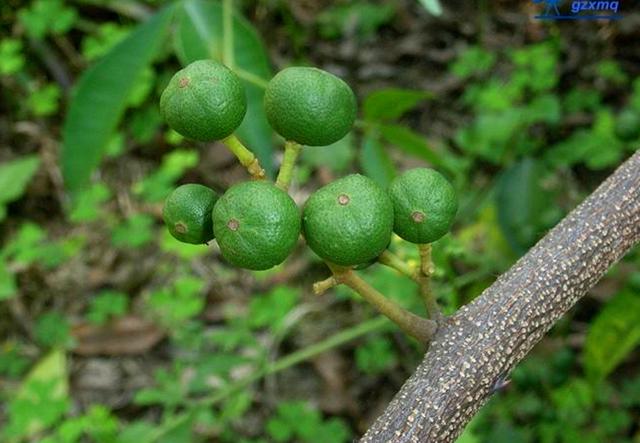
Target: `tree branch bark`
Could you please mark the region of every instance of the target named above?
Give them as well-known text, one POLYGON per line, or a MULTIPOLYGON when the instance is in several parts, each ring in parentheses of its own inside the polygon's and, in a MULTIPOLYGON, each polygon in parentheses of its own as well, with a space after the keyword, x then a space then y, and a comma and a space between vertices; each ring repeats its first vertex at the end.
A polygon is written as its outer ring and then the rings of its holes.
POLYGON ((590 196, 542 239, 506 273, 473 302, 463 307, 440 327, 423 361, 361 440, 365 442, 452 442, 510 372, 565 312, 571 308, 602 276, 609 268, 640 240, 640 150, 626 161, 590 196))

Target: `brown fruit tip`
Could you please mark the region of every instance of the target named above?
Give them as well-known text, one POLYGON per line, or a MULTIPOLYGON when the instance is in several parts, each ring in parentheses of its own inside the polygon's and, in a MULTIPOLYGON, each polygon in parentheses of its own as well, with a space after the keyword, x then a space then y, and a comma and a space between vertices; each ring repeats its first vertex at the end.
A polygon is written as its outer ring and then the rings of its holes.
POLYGON ((239 221, 235 219, 230 219, 227 224, 227 226, 230 230, 235 231, 237 231, 239 227, 239 221))
POLYGON ((411 215, 412 220, 417 223, 422 223, 425 219, 425 214, 419 211, 414 211, 411 215))

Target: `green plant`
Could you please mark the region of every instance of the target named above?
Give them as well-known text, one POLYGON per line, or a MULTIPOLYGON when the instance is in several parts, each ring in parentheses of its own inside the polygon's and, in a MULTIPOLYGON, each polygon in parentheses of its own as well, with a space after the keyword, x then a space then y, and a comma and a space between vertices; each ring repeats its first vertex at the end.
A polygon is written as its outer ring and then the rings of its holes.
MULTIPOLYGON (((314 285, 314 291, 320 293, 333 286, 342 283, 352 288, 400 326, 407 333, 422 341, 428 341, 442 315, 429 285, 432 272, 430 242, 439 238, 450 228, 457 204, 451 185, 439 175, 419 169, 399 178, 400 185, 393 188, 391 194, 397 201, 405 197, 412 203, 405 209, 401 203, 397 210, 409 210, 413 215, 419 209, 421 219, 413 222, 426 224, 418 237, 421 265, 419 270, 415 270, 386 250, 389 245, 394 222, 394 205, 389 195, 372 180, 360 175, 347 176, 318 190, 310 197, 303 210, 302 225, 305 238, 311 249, 326 260, 334 276, 314 285), (378 257, 380 262, 396 269, 417 282, 432 320, 421 318, 388 299, 355 274, 353 267, 361 268, 378 257), (419 191, 425 184, 435 197, 426 201, 419 199, 419 191)), ((233 265, 253 270, 265 270, 282 263, 294 248, 301 228, 300 215, 294 202, 286 193, 292 180, 294 167, 303 145, 323 145, 338 141, 352 128, 356 113, 355 98, 350 88, 340 79, 314 68, 287 68, 275 76, 266 88, 264 105, 269 122, 286 140, 283 160, 275 185, 263 181, 264 173, 257 158, 233 135, 223 140, 255 180, 234 185, 215 203, 211 216, 214 234, 223 256, 233 265)), ((403 110, 388 113, 380 105, 391 97, 400 97, 403 109, 409 109, 422 99, 424 95, 400 90, 387 93, 369 101, 365 109, 370 118, 383 120, 400 116, 403 110)), ((184 106, 195 108, 198 100, 188 95, 178 103, 162 100, 164 116, 180 115, 184 106)), ((168 199, 165 214, 176 205, 189 207, 194 203, 188 195, 168 199)), ((190 123, 196 131, 208 121, 211 110, 206 110, 190 123)), ((381 132, 391 137, 403 137, 402 128, 381 128, 381 132)), ((192 79, 179 72, 172 80, 188 87, 192 79)), ((198 213, 200 224, 208 223, 203 211, 198 213)), ((207 100, 216 100, 215 90, 206 93, 207 100)), ((230 99, 223 87, 221 101, 225 102, 230 99)), ((177 83, 164 92, 180 89, 177 83)), ((170 220, 169 229, 175 228, 175 220, 170 220)))
POLYGON ((37 224, 26 222, 18 230, 13 237, 0 251, 0 300, 12 298, 19 294, 17 282, 17 277, 20 273, 32 268, 52 269, 60 265, 75 255, 85 242, 84 237, 72 237, 56 240, 47 239, 47 233, 37 224))
POLYGON ((266 429, 268 434, 274 441, 278 442, 301 441, 307 443, 340 443, 349 441, 351 436, 347 426, 343 421, 336 419, 323 420, 320 414, 316 411, 312 409, 305 403, 296 401, 292 402, 284 402, 279 404, 275 415, 267 422, 266 429))
POLYGON ((119 317, 123 315, 127 312, 129 304, 129 300, 127 295, 118 291, 108 290, 103 290, 94 297, 91 301, 89 309, 86 316, 89 322, 98 325, 102 325, 108 322, 110 319, 119 317))
POLYGON ((39 167, 40 161, 38 157, 34 156, 26 156, 1 164, 0 167, 0 222, 2 222, 6 216, 6 205, 11 202, 19 198, 24 192, 30 180, 39 167))
MULTIPOLYGON (((163 9, 164 0, 74 2, 34 0, 21 7, 22 13, 0 6, 2 18, 17 22, 0 42, 2 105, 16 130, 6 133, 8 143, 20 156, 3 155, 0 173, 0 218, 4 243, 0 251, 0 295, 8 340, 0 342, 0 371, 4 378, 1 440, 60 442, 184 442, 206 440, 240 443, 272 441, 343 441, 349 438, 346 424, 329 426, 323 399, 307 404, 288 392, 290 380, 333 360, 353 359, 340 375, 353 382, 345 396, 384 380, 395 384, 423 353, 419 343, 404 340, 384 317, 367 320, 372 311, 349 286, 420 339, 421 322, 406 311, 437 318, 436 294, 443 313, 450 314, 479 294, 590 188, 593 171, 610 168, 637 146, 640 81, 633 82, 627 64, 603 58, 583 69, 567 69, 563 62, 585 51, 565 52, 574 45, 563 34, 537 44, 500 48, 473 46, 449 67, 455 78, 442 90, 389 88, 369 90, 371 83, 359 90, 360 116, 344 138, 321 149, 309 149, 288 139, 276 185, 299 202, 314 183, 359 170, 385 189, 402 174, 397 167, 425 162, 442 172, 460 192, 460 210, 454 235, 446 235, 427 248, 417 248, 392 234, 379 257, 350 269, 332 266, 333 276, 316 284, 317 293, 336 286, 336 300, 312 297, 295 287, 271 284, 311 261, 302 279, 318 272, 319 258, 299 249, 292 261, 267 272, 238 274, 219 260, 210 260, 211 248, 175 241, 167 229, 159 229, 161 203, 180 182, 200 180, 221 188, 235 172, 211 158, 210 143, 194 143, 164 126, 157 99, 180 65, 208 58, 226 64, 240 79, 247 98, 247 114, 229 144, 254 177, 275 179, 273 141, 262 99, 272 73, 262 42, 253 27, 229 1, 182 0, 163 9), (132 322, 144 315, 168 336, 146 361, 161 365, 153 385, 138 391, 133 407, 90 406, 47 386, 78 376, 76 355, 66 355, 72 366, 58 359, 34 385, 27 369, 46 361, 49 352, 70 346, 71 324, 82 311, 90 329, 107 330, 120 327, 117 318, 130 311, 132 322), (60 153, 69 200, 60 191, 55 164, 51 164, 49 138, 57 139, 58 114, 70 103, 65 122, 60 153), (89 284, 79 298, 54 292, 69 275, 89 284), (79 80, 71 95, 50 57, 79 80), (62 223, 55 209, 46 225, 39 210, 51 202, 69 218, 62 223), (127 277, 128 260, 140 258, 140 279, 127 277), (360 318, 364 321, 331 335, 330 330, 360 318), (33 316, 16 328, 22 310, 33 316), (31 159, 15 171, 3 167, 31 159), (247 299, 243 298, 255 280, 258 287, 247 299), (329 328, 322 329, 330 305, 329 328), (427 136, 414 128, 432 127, 427 136), (314 358, 341 345, 344 349, 314 358), (123 294, 100 287, 124 288, 123 294), (280 372, 306 361, 299 369, 280 372)), ((572 321, 561 324, 535 356, 514 372, 509 388, 501 391, 463 437, 465 442, 626 441, 635 433, 640 381, 631 375, 638 338, 633 317, 637 287, 624 287, 597 315, 594 308, 626 277, 627 269, 609 277, 572 321), (587 338, 581 354, 575 348, 587 338)), ((284 2, 262 2, 256 12, 281 16, 297 62, 308 60, 307 47, 291 30, 369 45, 381 27, 386 39, 401 32, 407 18, 393 5, 357 1, 328 7, 315 16, 317 28, 300 24, 284 2)), ((396 56, 412 65, 412 45, 406 44, 396 56)), ((413 84, 414 76, 398 75, 400 84, 413 84)), ((353 72, 360 82, 367 80, 364 69, 353 72)), ((434 12, 438 1, 419 1, 434 12)))

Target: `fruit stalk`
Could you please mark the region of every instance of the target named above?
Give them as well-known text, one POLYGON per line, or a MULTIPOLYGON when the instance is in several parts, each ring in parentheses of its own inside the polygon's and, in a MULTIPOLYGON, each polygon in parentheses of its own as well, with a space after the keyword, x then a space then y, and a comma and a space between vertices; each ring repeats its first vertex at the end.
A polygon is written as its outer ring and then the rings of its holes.
POLYGON ((378 262, 395 270, 409 278, 419 283, 419 275, 418 271, 390 251, 386 249, 378 258, 378 262))
POLYGON ((295 164, 301 150, 302 146, 295 141, 287 140, 285 143, 283 161, 275 184, 284 191, 288 190, 292 177, 295 164))
POLYGON ((315 282, 313 285, 313 291, 315 295, 321 295, 328 290, 338 285, 338 282, 333 275, 322 281, 315 282))
POLYGON ((223 139, 224 143, 237 158, 242 165, 246 168, 253 179, 260 180, 265 179, 265 172, 258 160, 252 152, 244 146, 236 136, 233 134, 223 139))
POLYGON ((434 272, 434 268, 431 256, 431 244, 418 244, 420 259, 420 272, 419 279, 420 293, 430 318, 436 321, 438 324, 442 322, 444 318, 431 287, 431 277, 434 272))
POLYGON ((354 290, 381 313, 398 325, 405 333, 415 338, 422 343, 427 344, 431 339, 435 333, 437 326, 435 321, 422 318, 406 310, 394 302, 388 299, 362 279, 351 269, 327 263, 334 275, 337 282, 344 284, 354 290))

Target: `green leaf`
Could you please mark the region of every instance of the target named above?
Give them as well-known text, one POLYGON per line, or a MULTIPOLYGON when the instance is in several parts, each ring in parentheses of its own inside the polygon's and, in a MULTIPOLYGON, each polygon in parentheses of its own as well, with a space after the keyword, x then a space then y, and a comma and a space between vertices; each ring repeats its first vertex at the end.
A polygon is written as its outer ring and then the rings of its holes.
POLYGON ((392 4, 384 3, 375 3, 367 1, 357 1, 338 3, 323 9, 321 13, 317 15, 316 20, 318 27, 318 31, 321 37, 327 39, 334 39, 343 36, 356 37, 362 40, 374 36, 379 28, 392 20, 396 12, 396 8, 392 4))
POLYGON ((23 44, 19 39, 6 38, 0 41, 0 75, 10 75, 19 71, 23 68, 25 61, 23 53, 23 44))
POLYGON ((91 186, 80 191, 74 201, 69 214, 69 220, 73 222, 87 222, 95 220, 101 215, 101 205, 107 201, 111 196, 111 192, 107 185, 103 183, 96 183, 91 186))
POLYGON ((19 198, 24 192, 30 180, 37 170, 40 163, 39 158, 35 155, 29 155, 0 165, 0 221, 4 220, 6 213, 5 205, 19 198))
POLYGON ((16 395, 9 403, 7 409, 9 419, 1 434, 8 440, 16 439, 26 439, 34 436, 41 431, 54 424, 60 419, 70 406, 68 395, 67 368, 65 355, 61 350, 55 349, 39 361, 27 376, 20 387, 16 395))
POLYGON ((589 169, 597 170, 616 165, 620 162, 624 154, 625 146, 616 134, 616 122, 615 117, 609 109, 603 109, 596 113, 593 125, 590 129, 580 129, 575 131, 565 140, 554 146, 545 152, 545 158, 555 166, 570 166, 583 161, 589 169))
POLYGON ((608 302, 592 322, 588 330, 583 353, 585 370, 591 380, 599 380, 604 378, 614 370, 634 349, 640 342, 640 296, 632 290, 621 292, 608 302))
POLYGON ((172 287, 166 287, 153 292, 148 299, 147 306, 157 317, 159 322, 170 329, 174 329, 183 325, 185 321, 199 314, 204 307, 205 302, 202 296, 202 290, 205 284, 201 279, 187 275, 177 278, 172 287))
POLYGON ((11 298, 15 296, 17 291, 17 287, 15 275, 8 269, 6 263, 0 262, 0 301, 5 300, 11 298))
POLYGON ((119 247, 126 247, 135 248, 140 247, 150 242, 155 235, 154 220, 152 216, 142 213, 138 213, 133 215, 117 226, 112 233, 112 241, 114 246, 119 247))
POLYGON ((118 291, 108 290, 102 290, 95 298, 91 300, 89 311, 87 314, 87 318, 92 324, 101 325, 107 322, 110 318, 122 316, 128 311, 129 299, 127 295, 118 291))
POLYGON ((168 7, 155 15, 148 21, 140 26, 83 74, 78 83, 67 113, 63 129, 62 168, 66 186, 72 192, 77 192, 86 185, 94 168, 98 166, 106 144, 110 139, 123 114, 130 96, 143 71, 150 65, 165 39, 173 13, 173 7, 168 7))
POLYGON ((458 77, 467 77, 471 75, 485 72, 492 68, 497 58, 495 53, 487 51, 478 46, 473 46, 464 50, 450 66, 449 69, 452 74, 458 77))
POLYGON ((379 125, 380 133, 389 143, 409 154, 422 159, 430 163, 436 167, 446 167, 445 163, 441 157, 427 142, 423 135, 415 132, 408 128, 400 125, 385 125, 379 125))
MULTIPOLYGON (((217 3, 212 3, 199 0, 187 0, 179 14, 177 31, 175 34, 174 43, 178 57, 184 65, 188 64, 196 60, 209 58, 222 61, 222 7, 217 3)), ((264 89, 251 82, 245 81, 248 104, 247 113, 243 122, 236 132, 238 136, 256 155, 267 172, 273 175, 272 151, 272 133, 262 106, 264 89)), ((233 27, 234 58, 237 67, 265 82, 272 76, 267 54, 258 34, 249 22, 234 12, 233 27)))
POLYGON ((583 379, 579 378, 572 378, 565 384, 551 392, 551 398, 554 411, 560 421, 569 425, 580 425, 588 423, 590 412, 593 407, 595 400, 595 393, 593 387, 583 379))
POLYGON ((365 98, 363 106, 364 115, 367 120, 377 121, 386 120, 394 120, 399 118, 406 112, 414 108, 417 104, 431 96, 431 94, 425 91, 421 91, 395 88, 388 88, 375 91, 370 94, 365 98))
POLYGON ((196 166, 199 161, 199 153, 195 150, 185 150, 177 149, 163 156, 161 166, 139 182, 135 184, 133 188, 134 192, 146 202, 159 202, 164 200, 171 192, 175 188, 175 183, 187 170, 196 166))
POLYGON ((60 34, 67 32, 72 27, 76 20, 77 16, 77 12, 74 8, 65 6, 61 0, 35 0, 28 9, 21 9, 18 13, 18 18, 30 36, 37 39, 43 38, 47 33, 60 34))
POLYGON ((356 365, 360 371, 366 374, 380 374, 388 370, 396 364, 397 358, 393 345, 387 337, 381 336, 377 336, 369 339, 362 345, 358 346, 356 350, 355 357, 356 365))
POLYGON ((346 136, 331 145, 320 147, 306 147, 302 150, 301 159, 305 164, 316 167, 326 167, 337 174, 343 172, 348 168, 352 161, 354 156, 354 137, 351 131, 346 136))
POLYGON ((183 259, 189 260, 201 256, 203 256, 210 253, 210 249, 203 245, 196 245, 179 242, 169 233, 168 229, 163 228, 161 233, 160 242, 160 246, 163 252, 175 255, 183 259))
POLYGON ((541 183, 544 177, 545 169, 539 161, 529 158, 525 158, 504 171, 496 185, 496 203, 498 211, 498 221, 506 239, 516 253, 522 254, 537 241, 538 237, 543 233, 549 221, 553 217, 548 213, 553 210, 549 202, 553 200, 553 195, 541 187, 541 183))
POLYGON ((55 311, 51 311, 43 314, 37 319, 34 329, 34 339, 42 346, 50 348, 57 347, 63 347, 71 343, 71 331, 70 326, 66 318, 61 314, 55 311))
POLYGON ((389 185, 391 181, 396 175, 396 169, 388 154, 376 136, 367 133, 364 138, 359 158, 360 166, 363 172, 379 184, 385 188, 389 185))
POLYGON ((281 327, 286 316, 295 306, 300 296, 299 291, 285 286, 277 286, 272 291, 267 294, 253 298, 249 305, 249 325, 253 328, 269 327, 272 331, 276 331, 281 327))
POLYGON ((26 101, 28 107, 35 116, 47 116, 55 113, 58 109, 59 101, 61 94, 61 88, 56 84, 48 84, 41 88, 34 90, 29 96, 26 101))
POLYGON ((107 22, 100 25, 94 30, 92 34, 87 34, 83 39, 81 45, 81 50, 82 54, 88 61, 92 61, 108 53, 112 48, 129 34, 130 27, 111 22, 107 22))

